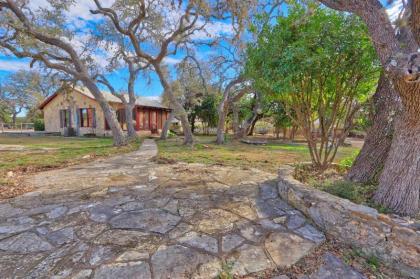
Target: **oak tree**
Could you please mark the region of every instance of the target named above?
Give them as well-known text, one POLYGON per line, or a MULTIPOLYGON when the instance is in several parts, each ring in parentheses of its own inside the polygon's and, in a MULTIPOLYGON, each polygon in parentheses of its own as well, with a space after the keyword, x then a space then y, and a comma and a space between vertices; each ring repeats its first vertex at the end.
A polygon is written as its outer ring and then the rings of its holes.
POLYGON ((397 29, 399 25, 393 25, 387 14, 383 5, 380 0, 320 0, 318 1, 333 9, 352 13, 360 17, 366 24, 372 41, 383 68, 384 72, 401 100, 401 113, 395 123, 392 143, 379 180, 379 188, 375 194, 374 199, 379 203, 401 214, 414 215, 419 212, 420 201, 420 185, 418 181, 420 176, 420 80, 419 26, 420 10, 418 1, 403 1, 408 5, 404 6, 408 11, 405 15, 412 15, 404 26, 397 29))
POLYGON ((42 7, 38 8, 29 5, 28 1, 0 0, 0 48, 20 58, 27 58, 31 59, 31 66, 38 63, 47 68, 64 73, 75 81, 79 81, 83 83, 93 95, 101 107, 112 131, 114 141, 114 145, 122 145, 126 144, 126 140, 115 114, 94 80, 95 72, 92 72, 92 46, 85 45, 77 49, 72 41, 76 35, 76 32, 66 20, 65 12, 71 8, 72 1, 63 0, 50 2, 49 8, 42 7))

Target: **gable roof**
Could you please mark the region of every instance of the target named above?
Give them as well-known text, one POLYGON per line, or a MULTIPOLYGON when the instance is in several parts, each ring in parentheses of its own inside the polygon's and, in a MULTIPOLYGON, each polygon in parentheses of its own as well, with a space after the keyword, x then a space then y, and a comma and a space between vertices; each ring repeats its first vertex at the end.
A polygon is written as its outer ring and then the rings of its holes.
MULTIPOLYGON (((169 107, 165 106, 158 100, 145 97, 142 97, 136 96, 136 105, 146 107, 160 108, 165 109, 169 109, 169 107)), ((78 87, 78 86, 73 88, 73 90, 93 100, 95 100, 95 98, 91 92, 85 87, 78 87)), ((117 97, 108 92, 104 91, 101 91, 103 94, 106 100, 111 103, 122 103, 122 101, 117 97)), ((41 110, 53 99, 61 92, 62 88, 58 90, 53 94, 47 98, 39 105, 39 109, 41 109, 41 110)), ((128 94, 124 95, 128 101, 128 94)))

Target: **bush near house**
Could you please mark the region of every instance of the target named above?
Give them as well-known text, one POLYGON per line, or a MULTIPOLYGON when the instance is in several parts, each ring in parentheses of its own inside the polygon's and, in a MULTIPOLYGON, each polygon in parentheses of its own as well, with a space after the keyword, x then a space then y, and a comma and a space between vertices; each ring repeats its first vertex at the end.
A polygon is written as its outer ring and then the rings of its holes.
POLYGON ((34 122, 34 130, 37 131, 43 131, 45 130, 45 126, 44 121, 43 119, 36 119, 34 122))

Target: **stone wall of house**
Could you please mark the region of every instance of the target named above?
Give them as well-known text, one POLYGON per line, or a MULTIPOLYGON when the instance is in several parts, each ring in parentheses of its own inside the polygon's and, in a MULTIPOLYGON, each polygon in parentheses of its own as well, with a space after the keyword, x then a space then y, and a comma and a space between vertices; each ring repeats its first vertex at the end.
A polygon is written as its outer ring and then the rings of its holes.
POLYGON ((76 91, 72 93, 67 93, 62 91, 45 106, 43 110, 44 114, 45 130, 48 132, 60 132, 64 135, 64 128, 60 128, 60 118, 59 111, 63 109, 71 109, 72 125, 79 133, 81 135, 93 133, 99 136, 111 135, 111 131, 105 129, 105 120, 104 115, 100 106, 96 101, 76 91), (80 108, 95 108, 96 114, 96 128, 86 127, 78 127, 75 125, 76 121, 76 111, 80 108))
POLYGON ((281 197, 303 213, 313 221, 326 235, 335 239, 345 244, 361 249, 364 253, 378 257, 381 261, 400 271, 406 275, 415 278, 420 278, 420 231, 419 224, 409 219, 394 217, 378 213, 377 210, 366 206, 356 204, 344 199, 332 195, 305 185, 296 180, 292 176, 293 168, 288 166, 284 166, 279 171, 278 189, 281 197))

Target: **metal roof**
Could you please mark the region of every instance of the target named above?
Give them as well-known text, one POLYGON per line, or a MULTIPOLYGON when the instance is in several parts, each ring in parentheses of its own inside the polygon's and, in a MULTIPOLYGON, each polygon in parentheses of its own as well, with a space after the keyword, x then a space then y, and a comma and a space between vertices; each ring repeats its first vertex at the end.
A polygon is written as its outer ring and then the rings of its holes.
MULTIPOLYGON (((136 105, 146 107, 150 107, 166 109, 170 109, 169 107, 165 106, 158 100, 153 98, 136 96, 136 105)), ((95 100, 95 98, 91 92, 85 87, 81 87, 77 86, 73 89, 81 94, 82 94, 91 99, 95 100)), ((122 101, 117 97, 106 91, 100 91, 104 94, 103 95, 108 102, 117 103, 122 103, 122 101)), ((62 90, 60 89, 59 89, 52 95, 46 99, 44 101, 38 108, 42 109, 62 90)), ((128 94, 124 95, 128 101, 128 94)))
MULTIPOLYGON (((169 109, 169 107, 165 106, 158 100, 148 97, 146 97, 136 96, 136 105, 148 107, 152 107, 169 109)), ((102 91, 103 94, 105 98, 108 102, 121 103, 123 102, 117 97, 106 91, 102 91)), ((92 93, 85 87, 75 87, 75 91, 76 90, 90 98, 95 99, 92 93)), ((128 99, 128 94, 125 94, 125 97, 127 101, 128 99)))

